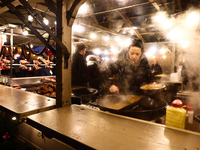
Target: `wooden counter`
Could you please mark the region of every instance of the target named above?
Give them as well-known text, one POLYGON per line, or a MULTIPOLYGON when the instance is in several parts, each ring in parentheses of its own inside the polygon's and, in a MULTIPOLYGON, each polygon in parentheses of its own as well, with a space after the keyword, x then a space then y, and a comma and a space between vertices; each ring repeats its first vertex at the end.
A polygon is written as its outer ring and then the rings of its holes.
POLYGON ((0 106, 0 110, 5 112, 12 116, 14 116, 20 119, 29 115, 44 111, 49 110, 55 108, 56 104, 56 99, 53 98, 49 98, 45 96, 21 90, 12 88, 7 86, 1 85, 0 86, 0 106))
POLYGON ((35 114, 27 117, 27 123, 32 126, 46 134, 56 138, 61 141, 66 143, 76 149, 92 149, 92 148, 100 150, 132 150, 130 149, 139 150, 195 150, 200 149, 200 134, 195 132, 174 128, 150 122, 132 118, 117 115, 104 112, 98 110, 94 110, 86 107, 76 105, 72 105, 35 114))

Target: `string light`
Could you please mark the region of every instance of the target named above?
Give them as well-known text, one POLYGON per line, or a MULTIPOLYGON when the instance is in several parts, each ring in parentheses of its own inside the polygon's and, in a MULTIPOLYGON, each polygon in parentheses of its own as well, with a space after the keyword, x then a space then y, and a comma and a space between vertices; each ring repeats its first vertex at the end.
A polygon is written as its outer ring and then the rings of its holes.
POLYGON ((49 20, 46 19, 46 14, 45 13, 41 13, 41 15, 43 19, 43 23, 46 25, 50 24, 49 23, 49 20))
POLYGON ((86 14, 89 9, 88 8, 89 6, 85 3, 79 8, 78 13, 79 14, 86 14))
POLYGON ((108 35, 104 35, 106 36, 103 36, 103 40, 107 42, 108 40, 109 42, 110 38, 108 35))
POLYGON ((154 20, 158 23, 160 23, 164 22, 164 21, 166 18, 166 13, 164 12, 159 12, 154 16, 154 20))
POLYGON ((33 17, 30 15, 28 15, 28 21, 33 22, 33 17))
POLYGON ((163 47, 160 51, 161 54, 165 54, 166 52, 166 51, 163 47))
POLYGON ((17 118, 16 117, 12 117, 12 120, 16 120, 17 118))
POLYGON ((28 31, 24 29, 23 30, 22 34, 26 36, 27 34, 28 36, 28 31))
POLYGON ((49 20, 47 20, 44 16, 43 20, 44 24, 48 25, 49 24, 49 20))
POLYGON ((187 16, 186 21, 186 27, 192 27, 198 24, 199 20, 199 16, 196 12, 192 12, 187 16))
POLYGON ((99 55, 102 53, 100 49, 98 48, 97 48, 93 50, 94 54, 99 55))
POLYGON ((90 36, 90 38, 95 39, 96 38, 96 34, 95 33, 91 33, 90 36))

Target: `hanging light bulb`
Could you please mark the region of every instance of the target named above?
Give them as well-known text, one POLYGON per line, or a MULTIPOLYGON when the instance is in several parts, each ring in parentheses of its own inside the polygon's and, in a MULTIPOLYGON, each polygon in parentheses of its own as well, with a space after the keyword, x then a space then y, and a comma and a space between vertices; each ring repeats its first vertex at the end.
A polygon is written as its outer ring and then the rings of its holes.
POLYGON ((57 25, 57 21, 54 21, 54 24, 57 25))
POLYGON ((43 20, 44 24, 48 25, 49 24, 49 20, 47 20, 44 16, 43 20))
POLYGON ((31 22, 33 22, 33 17, 30 15, 28 15, 28 20, 31 22))
POLYGON ((28 31, 25 29, 25 25, 24 24, 21 26, 22 30, 22 34, 24 35, 28 35, 28 31))
POLYGON ((24 29, 23 28, 22 34, 24 35, 28 35, 28 31, 24 29))
POLYGON ((95 33, 91 33, 90 36, 90 38, 95 39, 96 38, 96 34, 95 33))
POLYGON ((103 40, 105 41, 109 41, 110 39, 109 35, 105 35, 104 37, 103 35, 103 40))
POLYGON ((46 25, 50 24, 49 23, 49 19, 48 21, 45 16, 46 16, 45 12, 43 13, 41 13, 41 15, 43 19, 43 23, 46 25))

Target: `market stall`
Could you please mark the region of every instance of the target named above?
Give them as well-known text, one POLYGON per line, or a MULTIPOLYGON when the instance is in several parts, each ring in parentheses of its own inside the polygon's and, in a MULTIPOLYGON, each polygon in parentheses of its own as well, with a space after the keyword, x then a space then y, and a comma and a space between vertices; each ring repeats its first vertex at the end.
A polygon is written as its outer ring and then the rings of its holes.
MULTIPOLYGON (((198 75, 199 65, 198 61, 199 47, 198 43, 199 17, 199 1, 187 0, 179 0, 175 1, 169 0, 154 1, 150 0, 124 1, 74 0, 65 1, 61 0, 54 1, 50 0, 27 0, 11 1, 1 0, 0 21, 1 38, 0 39, 2 59, 1 65, 6 71, 5 75, 0 76, 0 89, 2 97, 0 99, 0 110, 23 122, 19 127, 19 137, 37 147, 47 149, 54 149, 57 145, 67 149, 182 149, 199 149, 199 110, 200 106, 198 102, 199 93, 198 87, 194 98, 192 89, 181 78, 182 72, 179 68, 186 66, 185 80, 200 86, 198 75), (163 74, 170 78, 163 78, 159 76, 155 83, 141 85, 140 89, 145 93, 138 95, 125 95, 107 94, 102 96, 97 89, 89 87, 71 87, 71 64, 76 45, 81 42, 87 46, 87 55, 95 55, 99 58, 97 62, 101 71, 106 71, 108 64, 127 58, 125 54, 129 44, 139 39, 144 43, 144 47, 140 49, 141 53, 140 58, 144 58, 149 66, 156 58, 163 70, 163 74), (50 68, 56 66, 56 76, 50 76, 13 78, 12 68, 18 65, 23 70, 30 68, 39 69, 43 66, 50 68), (183 126, 190 121, 192 128, 182 129, 165 124, 166 119, 174 121, 180 113, 166 117, 166 112, 175 112, 169 111, 169 107, 176 110, 180 108, 182 110, 183 126), (55 54, 57 61, 54 65, 47 60, 43 65, 36 61, 42 52, 55 54), (20 63, 13 63, 13 54, 20 53, 20 46, 23 59, 20 63), (31 43, 35 46, 44 46, 42 51, 35 53, 31 47, 31 43), (162 87, 144 90, 141 86, 156 86, 162 87), (176 98, 181 99, 183 103, 175 104, 170 103, 176 98), (191 90, 187 96, 183 96, 186 92, 182 90, 191 90), (181 105, 192 105, 184 109, 181 105), (32 55, 34 62, 28 62, 32 55), (9 37, 7 45, 5 35, 9 37), (171 78, 175 73, 177 78, 171 78), (191 5, 195 8, 190 10, 191 5), (56 43, 56 52, 54 47, 56 43), (75 103, 80 105, 72 105, 75 103)), ((120 74, 116 74, 108 79, 114 82, 120 74)))

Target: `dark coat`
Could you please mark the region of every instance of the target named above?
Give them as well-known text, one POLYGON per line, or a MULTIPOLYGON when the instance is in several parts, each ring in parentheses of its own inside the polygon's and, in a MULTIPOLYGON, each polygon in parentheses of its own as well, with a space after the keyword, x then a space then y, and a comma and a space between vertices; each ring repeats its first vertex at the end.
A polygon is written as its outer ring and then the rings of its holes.
POLYGON ((72 64, 72 86, 86 86, 87 84, 87 75, 86 77, 87 70, 87 66, 85 57, 78 53, 76 53, 73 55, 72 64))
POLYGON ((97 63, 98 62, 93 61, 95 62, 90 61, 93 63, 87 67, 87 73, 89 85, 91 87, 99 90, 100 88, 101 79, 99 78, 101 78, 101 74, 100 69, 97 63))
POLYGON ((155 73, 154 71, 153 76, 160 74, 164 73, 162 71, 162 70, 161 66, 158 64, 157 63, 154 67, 154 63, 151 67, 151 71, 155 70, 155 73))
MULTIPOLYGON (((142 94, 142 90, 139 88, 143 85, 150 83, 150 67, 148 63, 148 61, 146 57, 142 57, 137 63, 137 65, 132 62, 127 58, 122 59, 114 63, 110 64, 110 65, 107 72, 108 72, 109 76, 112 75, 116 74, 117 76, 117 81, 115 85, 119 88, 121 94, 122 93, 130 93, 130 92, 134 94, 142 94)), ((110 85, 109 86, 110 88, 110 85)))

